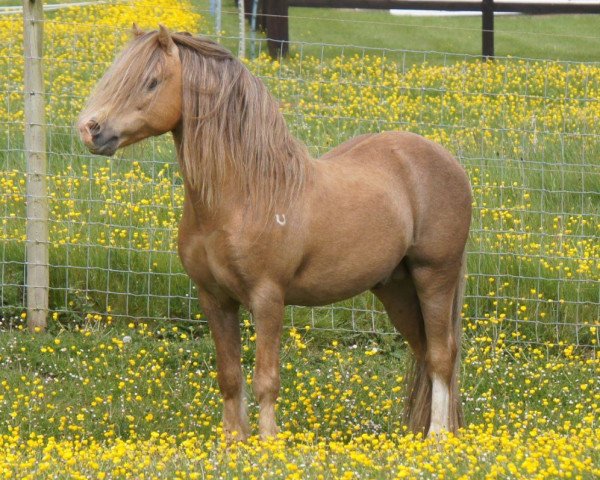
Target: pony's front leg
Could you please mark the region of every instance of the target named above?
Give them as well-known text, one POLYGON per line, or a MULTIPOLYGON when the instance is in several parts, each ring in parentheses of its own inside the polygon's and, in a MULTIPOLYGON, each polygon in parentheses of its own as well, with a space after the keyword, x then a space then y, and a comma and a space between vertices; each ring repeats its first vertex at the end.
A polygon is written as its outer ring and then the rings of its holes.
POLYGON ((275 406, 280 387, 279 358, 284 309, 283 296, 276 288, 268 288, 255 293, 251 301, 251 310, 254 318, 256 329, 256 362, 253 383, 253 389, 260 408, 259 417, 259 432, 262 439, 276 436, 278 432, 275 416, 275 406))
POLYGON ((238 312, 239 304, 231 300, 218 300, 212 295, 204 291, 200 291, 199 296, 216 348, 217 378, 219 386, 223 399, 223 426, 228 442, 239 440, 243 441, 247 439, 250 433, 246 404, 243 375, 241 367, 241 347, 240 328, 238 312))

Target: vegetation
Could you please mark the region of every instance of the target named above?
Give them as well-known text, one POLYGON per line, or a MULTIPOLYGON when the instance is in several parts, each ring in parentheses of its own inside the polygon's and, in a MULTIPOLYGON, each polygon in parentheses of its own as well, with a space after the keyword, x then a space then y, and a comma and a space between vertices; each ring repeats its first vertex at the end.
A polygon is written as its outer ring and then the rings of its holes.
MULTIPOLYGON (((340 10, 295 8, 291 10, 290 36, 293 41, 319 44, 348 45, 360 46, 353 51, 362 51, 361 47, 443 52, 481 56, 481 16, 421 17, 392 16, 384 11, 377 12, 369 11, 356 12, 340 10)), ((600 15, 506 15, 495 15, 495 53, 499 56, 576 61, 600 61, 598 27, 600 15)), ((321 49, 317 46, 310 49, 310 53, 316 53, 321 49)))
MULTIPOLYGON (((414 51, 420 53, 414 57, 422 61, 423 52, 445 52, 465 56, 481 56, 481 16, 424 16, 392 16, 386 11, 313 8, 290 8, 289 27, 292 53, 302 53, 319 57, 331 58, 344 52, 347 56, 375 50, 377 55, 380 49, 414 51)), ((600 37, 598 33, 599 15, 495 15, 495 55, 537 59, 594 62, 600 61, 600 37)), ((223 2, 222 25, 224 40, 235 52, 239 27, 237 13, 234 2, 223 2)), ((208 15, 210 2, 203 0, 195 0, 194 4, 210 19, 209 33, 214 33, 214 23, 208 15)), ((436 58, 443 63, 443 57, 436 58)))
MULTIPOLYGON (((467 426, 458 437, 423 440, 407 433, 402 423, 402 387, 407 352, 401 344, 388 337, 370 340, 341 335, 335 338, 292 329, 285 332, 282 362, 283 386, 277 414, 284 430, 275 442, 261 442, 254 436, 248 444, 225 448, 220 427, 220 404, 211 342, 203 327, 170 324, 152 325, 141 323, 110 327, 94 321, 61 329, 55 322, 49 334, 33 335, 22 332, 20 323, 0 337, 0 367, 5 374, 0 382, 0 478, 291 478, 466 478, 594 478, 600 474, 597 445, 600 438, 597 426, 599 361, 577 352, 570 346, 546 350, 488 342, 484 337, 469 340, 464 358, 463 389, 467 426)), ((243 321, 243 363, 250 388, 255 335, 250 321, 243 321)), ((257 406, 250 400, 251 419, 256 428, 257 406)))
MULTIPOLYGON (((440 142, 458 155, 470 175, 475 197, 468 286, 464 311, 465 343, 463 393, 468 426, 458 438, 417 441, 401 427, 402 379, 405 375, 406 346, 394 337, 380 308, 368 294, 328 309, 289 309, 282 367, 284 386, 278 412, 284 430, 278 441, 224 449, 220 441, 219 408, 211 343, 191 286, 175 254, 176 228, 182 204, 182 186, 169 137, 128 148, 114 160, 89 155, 76 139, 72 126, 91 88, 127 38, 132 22, 151 29, 160 21, 176 29, 210 31, 212 26, 185 1, 137 0, 129 4, 77 7, 50 13, 45 28, 49 164, 52 320, 48 334, 32 336, 23 332, 25 182, 23 176, 21 18, 0 16, 0 259, 0 330, 0 453, 0 477, 210 477, 364 478, 464 476, 468 478, 598 476, 599 363, 596 352, 600 335, 598 313, 600 150, 596 127, 600 113, 600 65, 507 59, 484 63, 460 55, 377 50, 295 47, 289 60, 274 63, 263 55, 246 61, 249 68, 263 78, 277 98, 292 130, 318 155, 355 134, 388 129, 412 130, 440 142)), ((244 321, 244 365, 249 375, 254 345, 252 324, 244 321)), ((448 40, 437 47, 415 33, 405 48, 452 51, 448 40)), ((336 22, 326 29, 305 22, 302 34, 291 21, 295 41, 325 30, 334 36, 336 22)), ((586 35, 584 22, 560 46, 578 50, 569 40, 586 35)), ((438 25, 456 26, 456 19, 439 20, 438 25)), ((422 22, 385 16, 388 22, 422 22)), ((522 56, 539 57, 535 50, 523 50, 522 56)), ((355 35, 351 43, 367 43, 355 35)), ((457 44, 457 51, 472 51, 457 44)))

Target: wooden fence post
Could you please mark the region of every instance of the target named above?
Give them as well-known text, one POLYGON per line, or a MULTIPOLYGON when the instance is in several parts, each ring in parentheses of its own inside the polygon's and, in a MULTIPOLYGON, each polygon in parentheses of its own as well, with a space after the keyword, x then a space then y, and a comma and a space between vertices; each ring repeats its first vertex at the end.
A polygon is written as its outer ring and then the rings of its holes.
POLYGON ((220 0, 216 0, 215 5, 215 33, 218 39, 221 37, 222 25, 222 1, 220 0))
POLYGON ((24 132, 26 163, 26 277, 27 299, 27 321, 30 331, 43 331, 46 326, 48 310, 49 279, 48 232, 48 201, 46 179, 47 164, 46 153, 46 138, 44 84, 42 63, 43 53, 43 0, 23 0, 25 81, 24 97, 25 113, 25 127, 24 132))
POLYGON ((272 58, 287 57, 289 46, 288 17, 288 0, 265 0, 266 10, 267 15, 266 20, 267 42, 269 53, 272 58))
POLYGON ((238 16, 239 32, 239 36, 238 57, 243 59, 245 56, 245 46, 246 42, 245 35, 245 6, 243 0, 238 0, 238 16))
POLYGON ((482 0, 482 55, 486 60, 494 57, 494 0, 482 0))

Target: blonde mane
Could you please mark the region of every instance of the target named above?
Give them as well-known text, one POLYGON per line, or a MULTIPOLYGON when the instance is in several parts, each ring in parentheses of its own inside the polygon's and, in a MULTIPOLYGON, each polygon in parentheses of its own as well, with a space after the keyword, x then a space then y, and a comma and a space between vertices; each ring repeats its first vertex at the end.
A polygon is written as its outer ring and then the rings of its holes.
POLYGON ((307 163, 310 157, 305 147, 289 131, 277 103, 268 92, 264 84, 227 50, 215 42, 181 33, 172 33, 172 37, 178 47, 182 66, 183 84, 183 105, 181 141, 179 145, 178 157, 186 179, 207 206, 214 206, 220 201, 219 195, 225 182, 235 181, 248 198, 252 210, 264 212, 289 206, 301 191, 307 179, 307 163))

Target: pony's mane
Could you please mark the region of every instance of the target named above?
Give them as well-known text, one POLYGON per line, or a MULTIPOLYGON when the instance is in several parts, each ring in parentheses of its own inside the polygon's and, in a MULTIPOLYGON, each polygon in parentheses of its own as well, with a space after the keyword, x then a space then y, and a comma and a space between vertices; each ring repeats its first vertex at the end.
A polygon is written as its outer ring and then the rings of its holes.
MULTIPOLYGON (((264 84, 224 47, 210 40, 183 33, 170 33, 178 48, 182 67, 183 93, 182 129, 177 154, 186 180, 207 207, 217 205, 226 182, 236 182, 248 199, 248 206, 253 212, 270 213, 276 208, 284 210, 297 198, 307 180, 309 154, 306 149, 289 131, 277 103, 268 92, 264 84)), ((150 32, 142 43, 155 50, 159 50, 157 32, 150 32)))
POLYGON ((289 131, 277 104, 261 81, 249 72, 247 68, 225 48, 210 40, 183 34, 172 34, 173 38, 179 49, 183 78, 183 129, 179 155, 187 180, 198 191, 206 205, 215 205, 219 200, 220 187, 227 181, 236 180, 248 197, 252 209, 261 211, 287 207, 302 189, 306 180, 308 151, 289 131))

